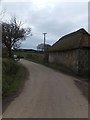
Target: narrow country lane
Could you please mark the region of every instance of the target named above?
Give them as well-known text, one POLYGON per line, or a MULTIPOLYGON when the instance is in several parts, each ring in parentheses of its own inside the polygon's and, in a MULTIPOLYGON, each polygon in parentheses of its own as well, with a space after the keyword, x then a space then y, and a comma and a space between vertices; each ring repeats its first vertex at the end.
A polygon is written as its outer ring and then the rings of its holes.
POLYGON ((68 76, 59 72, 57 72, 47 67, 25 60, 22 59, 20 62, 25 66, 26 66, 29 71, 29 77, 27 81, 26 79, 25 85, 20 95, 14 99, 11 103, 7 108, 3 114, 3 118, 88 118, 88 102, 86 99, 75 85, 74 82, 74 77, 68 76))

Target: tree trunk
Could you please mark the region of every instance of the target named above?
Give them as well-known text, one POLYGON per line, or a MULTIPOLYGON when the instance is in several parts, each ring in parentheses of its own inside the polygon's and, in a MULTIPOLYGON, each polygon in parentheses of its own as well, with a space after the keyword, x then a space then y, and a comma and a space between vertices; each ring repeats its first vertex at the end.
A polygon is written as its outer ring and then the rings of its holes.
POLYGON ((12 51, 10 47, 8 50, 8 57, 10 57, 11 59, 12 55, 12 51))

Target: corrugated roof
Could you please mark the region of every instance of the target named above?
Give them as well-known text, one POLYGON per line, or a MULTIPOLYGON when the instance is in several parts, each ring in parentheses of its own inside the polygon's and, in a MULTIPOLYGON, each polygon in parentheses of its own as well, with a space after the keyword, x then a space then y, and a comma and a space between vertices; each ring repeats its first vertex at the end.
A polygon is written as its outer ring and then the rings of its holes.
POLYGON ((61 38, 54 44, 50 47, 49 51, 56 51, 67 50, 79 48, 84 47, 90 47, 89 40, 90 42, 90 35, 86 30, 82 28, 83 29, 79 29, 79 30, 74 32, 62 37, 63 38, 61 38))

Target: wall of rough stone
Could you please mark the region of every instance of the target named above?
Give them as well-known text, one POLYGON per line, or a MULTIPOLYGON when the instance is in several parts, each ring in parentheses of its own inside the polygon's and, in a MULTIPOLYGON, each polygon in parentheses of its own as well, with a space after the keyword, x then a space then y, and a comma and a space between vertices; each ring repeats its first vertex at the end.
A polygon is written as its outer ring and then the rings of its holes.
POLYGON ((49 53, 49 62, 52 63, 63 64, 73 70, 75 73, 80 74, 84 74, 85 73, 86 74, 88 70, 88 50, 86 49, 77 49, 68 51, 61 52, 49 53))
POLYGON ((89 68, 89 61, 90 63, 89 58, 90 53, 89 55, 90 51, 90 50, 86 48, 82 49, 79 49, 78 52, 79 52, 78 59, 78 65, 79 63, 78 71, 80 75, 86 74, 85 75, 87 74, 88 76, 89 68))

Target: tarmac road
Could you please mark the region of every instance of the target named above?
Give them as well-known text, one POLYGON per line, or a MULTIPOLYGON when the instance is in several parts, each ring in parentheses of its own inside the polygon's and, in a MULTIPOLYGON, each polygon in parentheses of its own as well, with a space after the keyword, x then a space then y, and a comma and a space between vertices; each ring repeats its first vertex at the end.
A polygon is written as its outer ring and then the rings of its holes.
POLYGON ((74 81, 75 78, 55 71, 47 67, 25 60, 22 59, 20 62, 25 66, 26 66, 29 71, 30 74, 29 75, 28 80, 26 80, 25 85, 20 95, 14 99, 11 103, 7 108, 3 114, 3 118, 88 118, 88 101, 84 97, 77 87, 75 86, 74 81))

